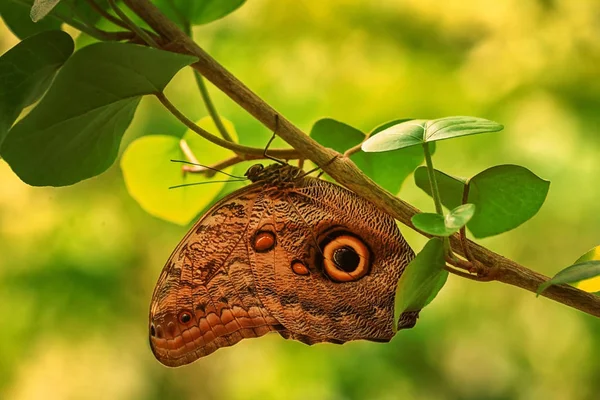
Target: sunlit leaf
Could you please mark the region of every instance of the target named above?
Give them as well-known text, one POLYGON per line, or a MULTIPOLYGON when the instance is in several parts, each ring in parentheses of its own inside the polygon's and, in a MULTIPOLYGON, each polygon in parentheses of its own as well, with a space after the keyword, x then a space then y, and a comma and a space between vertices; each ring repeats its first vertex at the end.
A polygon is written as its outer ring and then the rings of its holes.
MULTIPOLYGON (((548 192, 550 182, 540 178, 526 168, 515 165, 501 165, 486 169, 469 180, 469 189, 468 202, 476 206, 475 213, 467 226, 476 238, 481 238, 495 235, 508 231, 517 227, 533 217, 539 210, 544 202, 548 192)), ((461 202, 464 183, 460 180, 436 170, 436 176, 442 202, 448 208, 454 207, 461 202)), ((420 167, 415 174, 415 181, 418 186, 431 196, 431 190, 426 169, 420 167)))
POLYGON ((503 126, 495 122, 480 118, 463 116, 458 116, 454 117, 448 117, 432 120, 411 120, 390 127, 373 136, 363 143, 362 148, 365 152, 381 152, 395 150, 418 145, 429 142, 482 133, 498 131, 504 128, 503 126))
POLYGON ((88 46, 77 52, 66 62, 47 93, 37 107, 10 130, 0 152, 16 174, 25 182, 34 186, 60 186, 69 185, 104 172, 115 161, 122 136, 130 123, 141 96, 162 91, 177 71, 197 60, 193 57, 132 44, 116 43, 99 43, 88 46))
POLYGON ((157 0, 156 4, 169 18, 183 26, 185 24, 197 25, 204 24, 220 19, 231 13, 243 5, 246 0, 196 0, 192 1, 188 0, 157 0))
POLYGON ((551 285, 565 284, 569 284, 592 278, 599 277, 600 275, 600 260, 591 260, 577 263, 564 269, 558 273, 551 279, 549 281, 545 282, 538 287, 537 294, 539 295, 551 285))
MULTIPOLYGON (((598 276, 593 278, 585 279, 576 283, 575 286, 580 289, 588 292, 595 293, 600 292, 600 276, 598 276)), ((598 260, 600 261, 600 246, 597 246, 586 253, 574 262, 575 264, 587 261, 598 260)))
POLYGON ((30 12, 30 16, 33 22, 38 22, 51 12, 52 10, 61 0, 35 0, 32 7, 30 12))
POLYGON ((422 309, 432 301, 443 286, 449 273, 444 269, 445 263, 443 242, 438 238, 431 238, 421 251, 411 262, 406 268, 399 281, 396 293, 396 299, 395 314, 397 320, 402 313, 408 311, 417 311, 422 309))
MULTIPOLYGON (((371 154, 358 151, 350 157, 363 172, 381 186, 393 194, 398 193, 402 183, 406 178, 417 166, 423 162, 423 154, 421 149, 405 149, 399 152, 384 154, 371 154)), ((363 141, 366 136, 363 132, 346 124, 332 119, 327 118, 317 121, 312 127, 310 135, 321 144, 342 153, 363 141)), ((375 133, 380 129, 385 129, 385 125, 374 129, 375 133)))
POLYGON ((0 146, 6 134, 23 109, 36 101, 44 94, 51 82, 56 72, 71 55, 74 47, 73 41, 67 33, 60 31, 47 31, 28 38, 19 43, 0 57, 0 102, 0 146))
MULTIPOLYGON (((232 156, 232 152, 205 140, 189 129, 181 139, 173 136, 161 135, 150 135, 139 138, 129 145, 122 156, 120 164, 128 192, 140 205, 143 209, 152 215, 184 226, 209 205, 215 196, 219 194, 225 183, 219 181, 234 179, 219 173, 210 178, 203 174, 182 173, 182 163, 174 163, 169 160, 186 160, 179 141, 183 139, 201 164, 210 165, 232 156), (197 182, 201 183, 212 182, 207 184, 168 189, 172 186, 197 182)), ((216 135, 220 135, 211 118, 207 117, 199 121, 198 125, 216 135)), ((229 121, 223 120, 228 131, 237 141, 237 135, 234 127, 229 121)), ((222 170, 228 173, 232 173, 233 167, 222 170)))
POLYGON ((434 213, 420 213, 413 216, 411 220, 414 226, 423 232, 436 236, 448 237, 459 231, 472 217, 476 207, 472 204, 465 204, 457 207, 444 216, 434 213))

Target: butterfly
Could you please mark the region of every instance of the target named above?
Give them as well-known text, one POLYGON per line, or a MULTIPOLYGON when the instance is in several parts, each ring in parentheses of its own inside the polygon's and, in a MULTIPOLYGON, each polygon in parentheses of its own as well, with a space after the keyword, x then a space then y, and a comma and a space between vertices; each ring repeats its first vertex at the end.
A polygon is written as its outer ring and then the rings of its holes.
MULTIPOLYGON (((415 255, 399 231, 393 218, 377 209, 373 204, 337 184, 309 176, 296 166, 275 164, 265 167, 258 163, 247 170, 246 177, 253 183, 224 197, 202 216, 176 247, 163 268, 153 293, 149 318, 150 345, 156 358, 167 366, 186 365, 223 347, 231 346, 246 338, 260 337, 270 332, 311 345, 319 342, 342 343, 359 339, 381 342, 388 342, 395 335, 394 311, 395 289, 402 272, 415 255)), ((398 329, 411 328, 416 322, 419 312, 404 312, 398 324, 398 329)))

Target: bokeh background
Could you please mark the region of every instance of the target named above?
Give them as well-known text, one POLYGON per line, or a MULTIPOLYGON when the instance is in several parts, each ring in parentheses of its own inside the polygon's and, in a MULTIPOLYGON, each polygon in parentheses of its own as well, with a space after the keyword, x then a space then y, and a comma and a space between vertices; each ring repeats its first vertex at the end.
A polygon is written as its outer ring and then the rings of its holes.
MULTIPOLYGON (((165 260, 187 229, 149 216, 126 192, 118 162, 103 175, 67 188, 32 188, 19 181, 4 162, 0 161, 0 398, 11 399, 483 399, 598 399, 600 392, 600 320, 522 290, 499 283, 478 283, 451 276, 446 287, 424 312, 415 329, 400 332, 390 344, 356 342, 340 346, 325 344, 310 347, 271 335, 226 348, 185 368, 167 369, 155 361, 147 342, 147 312, 153 287, 165 260)), ((518 229, 480 243, 533 269, 551 275, 600 243, 600 42, 600 3, 596 0, 475 0, 299 1, 253 0, 226 18, 194 30, 195 39, 220 62, 305 132, 320 117, 332 117, 367 131, 385 121, 402 117, 433 118, 451 115, 475 115, 504 123, 505 131, 438 143, 435 166, 455 175, 469 176, 500 162, 522 164, 552 183, 547 201, 537 216, 518 229)), ((121 147, 144 134, 182 134, 186 130, 152 99, 144 99, 121 147)), ((220 113, 234 123, 242 142, 263 146, 271 134, 225 96, 211 88, 220 113)), ((168 94, 192 120, 206 115, 189 70, 184 70, 169 85, 168 94)), ((399 195, 422 209, 431 209, 430 199, 408 178, 399 195)), ((0 22, 0 51, 5 51, 18 41, 0 22)), ((420 249, 425 239, 403 228, 413 248, 420 249)))

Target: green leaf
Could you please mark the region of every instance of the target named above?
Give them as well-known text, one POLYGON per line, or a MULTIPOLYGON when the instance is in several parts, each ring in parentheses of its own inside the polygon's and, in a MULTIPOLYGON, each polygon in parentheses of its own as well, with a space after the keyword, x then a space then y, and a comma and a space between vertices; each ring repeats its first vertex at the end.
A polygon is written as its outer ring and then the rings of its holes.
POLYGON ((414 226, 418 229, 428 234, 436 236, 447 237, 459 231, 473 216, 476 207, 472 204, 465 204, 457 207, 444 216, 434 213, 420 213, 413 216, 411 220, 414 226))
POLYGON ((495 122, 480 118, 461 116, 448 117, 432 120, 411 120, 390 127, 373 136, 363 143, 362 148, 364 152, 381 152, 394 150, 423 144, 424 143, 448 139, 457 137, 502 130, 503 126, 495 122))
MULTIPOLYGON (((385 189, 392 193, 397 193, 406 177, 422 162, 424 157, 421 149, 405 149, 399 153, 379 154, 370 154, 360 151, 353 154, 350 158, 364 173, 385 189)), ((327 118, 317 121, 313 126, 309 135, 323 145, 342 153, 354 146, 361 143, 365 139, 365 134, 359 130, 346 124, 332 119, 327 118)), ((375 133, 379 129, 384 129, 386 124, 375 129, 375 133)))
MULTIPOLYGON (((476 238, 481 238, 496 235, 516 228, 531 218, 538 212, 545 200, 549 189, 549 182, 540 178, 524 167, 513 165, 501 165, 486 169, 469 180, 469 189, 468 202, 476 206, 475 213, 467 226, 476 238)), ((462 181, 436 170, 435 174, 439 189, 442 202, 447 208, 452 208, 461 203, 464 185, 462 181)), ((426 169, 418 168, 415 174, 416 185, 431 196, 431 191, 426 169)))
POLYGON ((546 289, 551 285, 568 284, 600 276, 600 260, 592 260, 590 261, 585 261, 575 264, 564 269, 555 275, 553 278, 539 286, 537 291, 537 295, 541 294, 546 289))
POLYGON ((438 238, 432 238, 427 243, 422 250, 411 262, 406 268, 399 281, 396 293, 396 304, 395 309, 396 321, 403 312, 412 311, 419 311, 431 302, 443 286, 449 273, 444 269, 445 263, 443 242, 438 238))
MULTIPOLYGON (((587 292, 593 293, 600 294, 600 276, 597 277, 586 279, 580 281, 575 284, 576 287, 587 292)), ((600 245, 583 254, 580 258, 575 261, 575 264, 587 261, 600 260, 600 245)))
POLYGON ((453 209, 446 215, 444 219, 444 223, 447 229, 453 231, 453 233, 458 231, 470 221, 474 214, 476 210, 476 205, 468 203, 459 206, 453 209))
POLYGON ((41 20, 52 11, 52 9, 62 0, 35 0, 32 7, 30 12, 30 16, 33 22, 37 22, 41 20))
POLYGON ((193 57, 131 44, 119 43, 99 43, 88 46, 77 52, 66 62, 47 93, 37 107, 11 129, 2 146, 2 155, 17 175, 25 182, 34 186, 60 186, 69 185, 104 172, 115 161, 122 136, 130 123, 141 96, 161 92, 177 71, 195 61, 193 57))
MULTIPOLYGON (((125 151, 120 162, 126 187, 129 193, 140 205, 143 209, 152 215, 171 222, 182 225, 188 224, 191 220, 210 204, 213 198, 219 194, 225 183, 220 181, 234 179, 219 173, 210 178, 202 174, 182 173, 182 164, 171 162, 170 159, 183 160, 187 159, 180 148, 180 140, 184 140, 201 163, 205 165, 210 165, 232 156, 232 152, 205 140, 189 129, 181 139, 173 136, 159 135, 150 135, 139 138, 130 144, 125 151), (212 183, 169 189, 170 186, 192 183, 212 183)), ((211 118, 206 117, 199 121, 198 125, 216 135, 220 135, 211 118)), ((237 135, 234 127, 229 121, 223 120, 228 131, 237 141, 237 135)), ((232 173, 233 167, 222 170, 228 173, 232 173)))
POLYGON ((0 57, 0 96, 0 146, 11 126, 25 107, 31 105, 44 94, 51 82, 56 72, 72 54, 74 47, 73 41, 67 33, 60 31, 47 31, 30 37, 22 41, 0 57))
POLYGON ((157 0, 156 5, 172 20, 183 26, 187 24, 196 25, 205 24, 222 18, 231 13, 243 5, 246 0, 197 0, 193 1, 187 0, 157 0))
POLYGON ((502 165, 493 167, 481 172, 470 180, 468 202, 475 204, 477 208, 475 214, 467 226, 476 238, 481 238, 495 235, 508 231, 517 227, 533 217, 539 210, 545 201, 549 188, 550 182, 542 179, 526 168, 516 165, 502 165))
POLYGON ((36 23, 33 22, 30 17, 31 2, 27 3, 18 2, 18 0, 0 0, 0 14, 6 25, 15 35, 21 39, 24 39, 30 36, 44 31, 60 29, 62 23, 59 19, 49 18, 45 19, 36 23))

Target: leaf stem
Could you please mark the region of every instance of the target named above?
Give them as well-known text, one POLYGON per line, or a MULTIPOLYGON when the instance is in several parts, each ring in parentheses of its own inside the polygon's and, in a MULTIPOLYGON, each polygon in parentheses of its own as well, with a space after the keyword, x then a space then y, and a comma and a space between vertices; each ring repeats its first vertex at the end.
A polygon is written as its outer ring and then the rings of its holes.
MULTIPOLYGON (((469 248, 466 233, 466 225, 463 225, 459 232, 462 249, 464 254, 468 261, 473 263, 474 259, 472 254, 469 248)), ((468 203, 468 199, 470 187, 470 179, 465 182, 463 191, 462 200, 463 205, 468 203)))
POLYGON ((142 40, 150 46, 154 48, 160 48, 157 42, 153 39, 151 35, 138 26, 117 6, 114 0, 108 0, 109 4, 113 10, 117 15, 129 28, 133 32, 142 40))
POLYGON ((437 181, 435 177, 435 171, 434 169, 428 142, 424 142, 423 145, 424 154, 428 172, 430 185, 431 186, 432 196, 434 202, 436 213, 443 216, 443 211, 437 181))
POLYGON ((207 110, 215 125, 222 137, 226 140, 232 142, 233 140, 231 136, 224 125, 213 103, 203 78, 197 70, 194 70, 194 76, 201 94, 203 100, 207 110))

